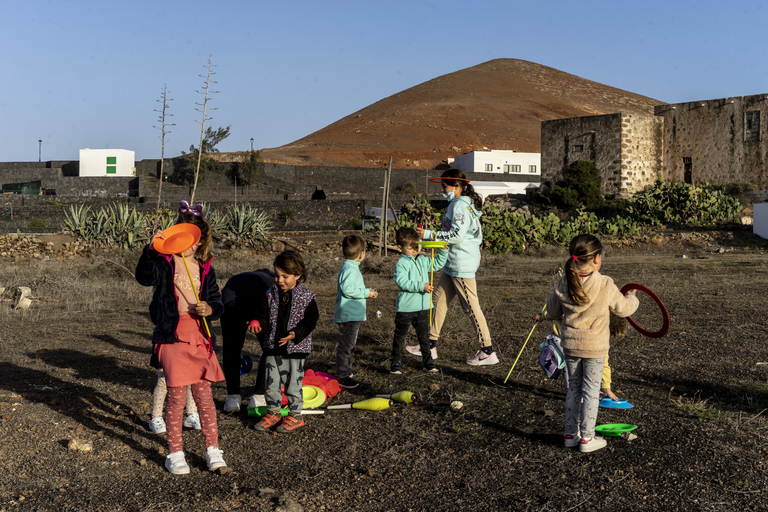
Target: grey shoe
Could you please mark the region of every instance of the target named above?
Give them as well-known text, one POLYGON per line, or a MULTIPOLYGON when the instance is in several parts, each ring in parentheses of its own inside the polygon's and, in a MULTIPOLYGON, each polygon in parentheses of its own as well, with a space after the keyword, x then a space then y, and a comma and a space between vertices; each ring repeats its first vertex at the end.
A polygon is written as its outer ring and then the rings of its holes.
POLYGON ((228 413, 232 413, 239 412, 241 407, 242 399, 241 395, 237 394, 232 395, 226 395, 225 402, 223 408, 223 412, 228 413))

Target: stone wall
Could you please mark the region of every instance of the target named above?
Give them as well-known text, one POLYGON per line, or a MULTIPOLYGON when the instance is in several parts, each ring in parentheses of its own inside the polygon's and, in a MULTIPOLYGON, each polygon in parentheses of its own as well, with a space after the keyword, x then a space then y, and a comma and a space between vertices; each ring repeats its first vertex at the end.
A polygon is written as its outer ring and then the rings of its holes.
POLYGON ((751 183, 762 189, 768 188, 768 171, 765 166, 768 161, 768 137, 764 126, 768 123, 768 94, 755 95, 657 106, 654 113, 665 120, 663 139, 663 173, 666 180, 690 181, 695 184, 706 182, 721 184, 730 182, 751 183), (758 111, 760 119, 760 131, 756 140, 748 140, 746 133, 746 114, 758 111), (690 176, 686 176, 684 159, 690 159, 690 176))
POLYGON ((622 114, 621 125, 621 164, 620 181, 614 180, 612 184, 614 193, 623 197, 630 196, 643 190, 662 176, 663 158, 663 131, 664 119, 657 117, 632 114, 622 114))
POLYGON ((621 180, 621 132, 622 118, 621 114, 608 114, 610 115, 590 116, 544 121, 541 128, 542 168, 542 181, 556 181, 563 178, 563 172, 572 162, 581 160, 592 162, 601 172, 603 178, 602 191, 604 195, 614 195, 619 193, 621 180))
MULTIPOLYGON (((317 201, 294 200, 248 202, 247 204, 268 214, 276 230, 329 230, 350 229, 354 226, 359 227, 359 222, 365 213, 366 201, 357 200, 317 201), (286 224, 283 220, 285 212, 290 218, 286 224)), ((0 233, 16 233, 57 232, 63 229, 66 215, 74 205, 82 204, 82 200, 63 202, 54 202, 50 196, 25 196, 13 195, 13 200, 3 197, 5 204, 0 205, 0 233), (33 228, 40 220, 45 224, 45 228, 33 228)), ((92 211, 107 208, 120 200, 106 198, 87 201, 92 211)), ((206 208, 225 212, 232 206, 232 202, 206 202, 206 208)), ((132 203, 131 207, 142 212, 155 211, 156 204, 144 203, 132 203)), ((178 206, 178 202, 168 204, 174 211, 178 206)), ((403 203, 395 203, 397 209, 403 203)))
POLYGON ((627 197, 640 192, 660 175, 662 162, 662 148, 661 144, 663 119, 635 114, 616 113, 612 114, 554 120, 542 122, 542 181, 556 181, 562 178, 564 170, 573 162, 579 160, 592 162, 600 171, 603 179, 601 192, 607 196, 627 197))

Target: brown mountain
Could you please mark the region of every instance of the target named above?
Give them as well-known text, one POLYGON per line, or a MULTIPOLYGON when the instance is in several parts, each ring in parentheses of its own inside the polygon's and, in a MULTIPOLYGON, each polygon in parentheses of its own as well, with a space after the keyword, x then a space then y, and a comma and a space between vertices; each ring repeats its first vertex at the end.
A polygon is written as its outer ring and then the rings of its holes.
POLYGON ((262 155, 265 161, 305 165, 376 167, 386 166, 389 156, 393 156, 395 168, 432 168, 434 148, 437 162, 474 150, 485 148, 540 152, 540 122, 546 120, 621 112, 653 115, 653 106, 664 102, 591 81, 541 65, 517 59, 497 59, 476 66, 441 76, 381 100, 299 140, 281 147, 264 149, 262 155))

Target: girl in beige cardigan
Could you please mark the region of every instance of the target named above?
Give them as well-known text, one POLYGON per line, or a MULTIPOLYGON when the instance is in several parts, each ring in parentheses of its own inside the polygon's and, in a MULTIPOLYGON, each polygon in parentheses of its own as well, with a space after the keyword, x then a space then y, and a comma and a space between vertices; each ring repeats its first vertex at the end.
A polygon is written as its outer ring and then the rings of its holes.
POLYGON ((547 301, 545 316, 537 315, 534 320, 537 324, 543 319, 553 320, 562 318, 561 341, 570 378, 565 407, 565 447, 579 447, 581 452, 591 452, 606 447, 605 439, 593 435, 598 411, 600 386, 605 356, 609 347, 610 330, 610 312, 622 317, 632 316, 639 304, 633 289, 624 296, 611 278, 600 274, 603 249, 601 242, 592 235, 581 234, 572 239, 569 245, 569 258, 565 266, 565 275, 558 280, 554 291, 547 301))

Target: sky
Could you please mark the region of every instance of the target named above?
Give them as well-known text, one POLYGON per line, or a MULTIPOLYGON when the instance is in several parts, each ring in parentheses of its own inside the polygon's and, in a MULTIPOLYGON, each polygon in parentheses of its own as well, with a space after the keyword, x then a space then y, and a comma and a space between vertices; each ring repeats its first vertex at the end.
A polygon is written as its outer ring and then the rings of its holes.
POLYGON ((768 93, 768 60, 761 52, 768 12, 762 1, 720 2, 708 0, 621 1, 397 0, 164 1, 0 0, 0 162, 78 160, 80 149, 133 149, 137 161, 161 156, 159 102, 164 85, 168 90, 168 111, 165 156, 176 156, 199 144, 204 96, 208 59, 212 58, 213 72, 206 127, 231 126, 230 136, 217 146, 221 152, 251 150, 279 146, 293 142, 379 100, 432 79, 497 58, 523 59, 668 103, 672 103, 768 93))

